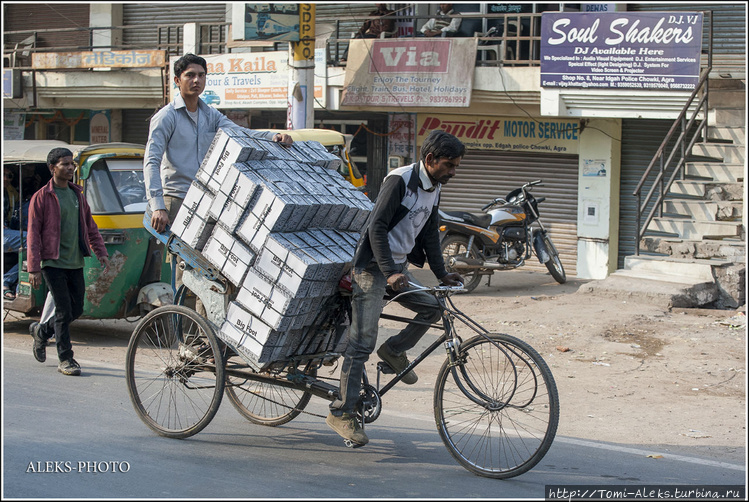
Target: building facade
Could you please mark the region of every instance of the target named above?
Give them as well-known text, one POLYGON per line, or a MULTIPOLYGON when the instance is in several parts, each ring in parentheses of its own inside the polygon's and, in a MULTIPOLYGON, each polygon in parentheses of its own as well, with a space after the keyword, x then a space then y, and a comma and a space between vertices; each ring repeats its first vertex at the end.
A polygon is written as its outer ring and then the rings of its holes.
MULTIPOLYGON (((319 4, 315 10, 316 47, 314 125, 354 134, 353 158, 367 175, 370 195, 375 195, 389 167, 416 160, 421 139, 434 127, 461 133, 469 148, 457 176, 444 190, 442 208, 478 212, 483 205, 534 179, 545 181, 533 194, 547 198, 540 208, 569 276, 600 280, 623 266, 625 257, 635 253, 637 200, 631 194, 692 92, 685 90, 552 87, 542 85, 542 13, 566 12, 679 13, 703 12, 701 67, 706 66, 710 52, 712 89, 727 89, 729 105, 736 104, 739 125, 745 123, 744 99, 736 99, 745 91, 746 9, 743 3, 668 4, 502 4, 480 3, 454 5, 462 18, 461 33, 449 38, 455 59, 440 87, 412 79, 408 98, 388 98, 397 92, 397 81, 375 80, 369 96, 378 95, 378 103, 356 95, 357 69, 372 63, 371 47, 387 45, 392 60, 402 53, 404 60, 427 39, 412 36, 434 15, 436 6, 420 4, 388 4, 397 14, 396 33, 384 40, 364 40, 351 38, 375 4, 319 4), (430 97, 432 105, 414 102, 419 96, 430 97), (341 59, 348 46, 348 61, 341 59)), ((3 100, 7 139, 60 139, 73 143, 108 141, 146 142, 149 117, 171 98, 170 59, 191 51, 210 60, 217 106, 240 125, 255 128, 286 128, 289 92, 280 84, 243 95, 236 90, 266 78, 271 61, 280 74, 289 69, 288 42, 238 40, 237 10, 246 4, 198 3, 53 4, 5 2, 3 8, 5 70, 12 84, 3 100), (70 63, 83 56, 101 64, 70 63), (39 54, 58 53, 58 57, 41 61, 39 54), (110 63, 119 56, 124 64, 110 63)), ((738 219, 737 239, 743 240, 746 217, 742 206, 738 219)))

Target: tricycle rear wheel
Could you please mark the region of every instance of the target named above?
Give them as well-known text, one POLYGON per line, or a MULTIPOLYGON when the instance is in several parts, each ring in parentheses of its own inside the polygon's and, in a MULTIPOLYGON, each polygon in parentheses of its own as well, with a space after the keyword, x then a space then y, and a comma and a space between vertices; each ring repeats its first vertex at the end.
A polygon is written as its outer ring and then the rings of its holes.
MULTIPOLYGON (((276 385, 267 381, 254 380, 250 377, 246 377, 232 375, 227 372, 226 378, 225 393, 230 402, 241 415, 254 424, 275 427, 289 422, 295 418, 302 412, 309 402, 312 394, 309 392, 283 385, 276 385)), ((306 375, 315 377, 316 369, 310 369, 306 375)))
POLYGON ((129 394, 136 411, 145 424, 159 435, 174 438, 186 438, 198 433, 208 425, 217 412, 224 391, 224 361, 218 340, 208 322, 194 311, 184 306, 170 305, 151 310, 137 325, 131 337, 127 350, 126 375, 129 394))

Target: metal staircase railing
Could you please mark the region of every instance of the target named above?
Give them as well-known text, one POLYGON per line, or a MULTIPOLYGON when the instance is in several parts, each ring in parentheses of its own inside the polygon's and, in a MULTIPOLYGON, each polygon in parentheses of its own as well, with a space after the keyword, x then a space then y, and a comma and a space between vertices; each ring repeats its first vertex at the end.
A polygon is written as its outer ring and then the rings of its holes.
POLYGON ((708 11, 708 30, 707 67, 703 67, 698 83, 652 159, 633 193, 637 198, 635 255, 639 256, 641 240, 654 217, 662 217, 665 198, 676 179, 684 180, 687 160, 693 146, 702 137, 703 142, 707 142, 709 78, 712 67, 712 46, 713 20, 712 11, 708 11), (648 193, 643 197, 644 186, 657 164, 658 172, 648 193), (681 130, 669 153, 667 148, 679 129, 681 130), (689 111, 698 96, 701 95, 688 120, 689 111), (657 197, 644 220, 643 216, 647 211, 654 197, 657 197), (678 160, 673 161, 678 154, 678 160), (702 112, 703 119, 699 120, 702 112))

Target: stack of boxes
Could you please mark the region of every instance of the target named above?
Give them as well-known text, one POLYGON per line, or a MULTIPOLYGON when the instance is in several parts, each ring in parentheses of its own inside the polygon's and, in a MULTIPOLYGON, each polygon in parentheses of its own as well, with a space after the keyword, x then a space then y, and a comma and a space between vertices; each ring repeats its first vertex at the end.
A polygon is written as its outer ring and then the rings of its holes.
POLYGON ((359 234, 372 208, 372 202, 336 172, 342 161, 317 142, 295 142, 291 147, 255 137, 249 130, 237 127, 218 131, 189 191, 171 229, 172 233, 203 254, 234 285, 237 292, 218 335, 259 371, 294 357, 340 350, 344 333, 331 318, 336 309, 330 307, 337 301, 338 282, 346 266, 351 262, 359 234))

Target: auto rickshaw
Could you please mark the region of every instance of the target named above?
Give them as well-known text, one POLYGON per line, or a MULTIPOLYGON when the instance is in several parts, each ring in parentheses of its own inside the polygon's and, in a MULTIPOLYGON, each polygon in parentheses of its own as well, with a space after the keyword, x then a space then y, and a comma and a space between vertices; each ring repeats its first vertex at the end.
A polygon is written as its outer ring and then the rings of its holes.
POLYGON ((334 130, 309 128, 310 129, 283 130, 279 129, 261 129, 261 131, 269 131, 288 134, 295 141, 315 141, 320 143, 333 153, 340 157, 343 161, 338 171, 346 180, 356 187, 363 190, 366 184, 366 178, 362 176, 349 154, 351 143, 354 135, 346 134, 334 130))
MULTIPOLYGON (((97 319, 112 319, 140 316, 156 307, 172 303, 171 268, 165 260, 161 244, 143 228, 143 217, 147 204, 143 168, 144 145, 123 143, 109 143, 86 146, 70 145, 60 141, 24 141, 3 141, 4 168, 9 167, 17 171, 18 189, 21 201, 27 201, 35 191, 52 179, 46 163, 47 155, 52 148, 63 147, 72 150, 77 167, 75 182, 83 186, 84 194, 109 253, 110 265, 105 274, 95 255, 84 259, 84 272, 86 291, 82 318, 97 319)), ((39 315, 44 304, 47 288, 43 283, 40 288, 32 289, 29 283, 26 265, 26 248, 16 253, 4 253, 4 273, 15 263, 19 263, 19 279, 15 299, 2 301, 4 310, 19 312, 31 316, 39 315)), ((26 229, 26 221, 22 221, 20 227, 26 229)), ((28 217, 20 210, 23 218, 28 217)))

